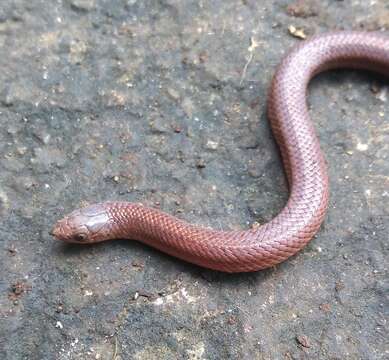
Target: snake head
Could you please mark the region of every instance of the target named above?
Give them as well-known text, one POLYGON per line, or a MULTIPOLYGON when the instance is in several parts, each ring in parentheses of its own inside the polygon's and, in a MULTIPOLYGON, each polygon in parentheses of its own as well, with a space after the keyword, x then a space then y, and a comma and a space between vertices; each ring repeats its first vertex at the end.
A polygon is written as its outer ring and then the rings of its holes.
POLYGON ((99 242, 113 238, 112 237, 112 230, 110 224, 110 216, 104 204, 97 204, 76 210, 57 222, 50 233, 53 236, 57 239, 70 243, 80 243, 87 244, 99 242))

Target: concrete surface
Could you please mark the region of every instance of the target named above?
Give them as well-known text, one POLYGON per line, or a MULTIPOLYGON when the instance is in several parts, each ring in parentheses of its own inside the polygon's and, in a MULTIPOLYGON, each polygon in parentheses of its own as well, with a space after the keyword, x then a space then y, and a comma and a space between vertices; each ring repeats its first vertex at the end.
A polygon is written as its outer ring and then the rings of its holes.
POLYGON ((314 122, 328 160, 331 182, 331 205, 325 223, 316 238, 297 256, 269 271, 230 276, 189 265, 131 241, 117 241, 89 247, 69 246, 54 241, 47 233, 56 220, 83 204, 112 199, 141 201, 193 222, 225 229, 239 229, 271 219, 288 199, 280 159, 265 117, 266 94, 273 71, 284 53, 302 37, 335 29, 388 30, 389 10, 387 0, 302 1, 240 0, 186 1, 172 0, 2 0, 0 4, 0 246, 0 359, 388 359, 389 158, 388 89, 385 80, 367 73, 340 71, 322 75, 310 85, 309 101, 314 122))

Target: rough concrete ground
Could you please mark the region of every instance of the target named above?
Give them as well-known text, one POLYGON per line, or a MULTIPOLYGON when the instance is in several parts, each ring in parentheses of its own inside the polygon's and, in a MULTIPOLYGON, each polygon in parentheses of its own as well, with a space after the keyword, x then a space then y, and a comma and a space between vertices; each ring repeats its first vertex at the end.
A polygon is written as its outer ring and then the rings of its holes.
POLYGON ((185 1, 173 0, 2 0, 0 4, 0 244, 0 358, 8 359, 388 359, 389 286, 388 282, 389 224, 389 109, 387 81, 368 73, 339 71, 321 75, 310 85, 309 98, 311 113, 328 161, 331 183, 331 205, 324 226, 312 242, 298 255, 273 269, 251 274, 229 275, 203 270, 131 241, 117 241, 89 247, 70 246, 54 241, 47 233, 58 218, 83 204, 112 199, 141 201, 193 222, 225 229, 242 228, 269 220, 281 209, 287 198, 286 185, 278 153, 265 116, 266 94, 273 71, 284 53, 302 37, 335 29, 389 30, 389 9, 387 0, 302 1, 242 0, 185 1))

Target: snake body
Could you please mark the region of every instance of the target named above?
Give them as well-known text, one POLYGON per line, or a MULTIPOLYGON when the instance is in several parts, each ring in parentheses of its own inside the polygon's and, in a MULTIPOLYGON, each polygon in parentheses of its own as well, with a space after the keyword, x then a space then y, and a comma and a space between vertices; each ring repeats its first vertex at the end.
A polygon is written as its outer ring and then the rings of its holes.
POLYGON ((134 203, 124 202, 105 202, 74 211, 55 225, 52 234, 57 238, 68 242, 85 243, 92 243, 117 238, 135 239, 176 257, 204 267, 226 272, 244 272, 255 271, 273 266, 285 260, 303 248, 318 230, 324 218, 328 204, 329 188, 325 160, 308 113, 306 102, 307 87, 311 78, 322 71, 337 68, 355 68, 375 71, 387 76, 389 72, 389 36, 376 32, 334 32, 314 37, 293 48, 285 57, 279 66, 273 79, 268 99, 268 115, 274 135, 280 149, 290 189, 290 196, 283 210, 271 221, 254 229, 242 231, 218 231, 193 225, 158 210, 134 203))

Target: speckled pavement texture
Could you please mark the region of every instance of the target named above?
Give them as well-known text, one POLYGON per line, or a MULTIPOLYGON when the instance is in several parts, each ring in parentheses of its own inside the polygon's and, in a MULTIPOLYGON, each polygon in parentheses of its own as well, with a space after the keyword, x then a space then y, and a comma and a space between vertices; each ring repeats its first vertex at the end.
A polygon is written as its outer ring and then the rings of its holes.
POLYGON ((389 3, 384 0, 305 1, 237 0, 186 1, 172 0, 1 0, 0 13, 0 359, 388 359, 389 267, 389 91, 387 80, 365 72, 337 71, 318 76, 309 86, 309 108, 330 168, 331 204, 324 224, 315 239, 298 255, 273 269, 251 274, 226 275, 192 266, 135 242, 119 240, 94 246, 70 246, 54 241, 48 233, 55 221, 76 207, 103 200, 123 200, 143 202, 195 223, 226 229, 240 229, 268 221, 282 208, 287 198, 287 188, 279 156, 266 119, 266 93, 276 65, 289 48, 304 37, 336 29, 389 30, 389 3))

